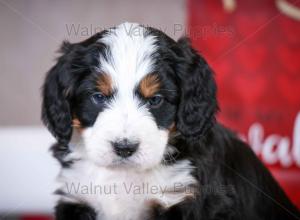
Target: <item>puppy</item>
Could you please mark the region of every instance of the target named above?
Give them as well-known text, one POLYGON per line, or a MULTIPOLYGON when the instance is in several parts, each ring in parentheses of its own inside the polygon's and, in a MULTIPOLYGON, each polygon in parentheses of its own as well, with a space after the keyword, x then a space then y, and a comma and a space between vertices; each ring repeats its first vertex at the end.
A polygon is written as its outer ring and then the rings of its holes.
POLYGON ((212 71, 204 59, 192 48, 188 39, 182 38, 176 42, 157 29, 146 27, 133 23, 126 23, 96 34, 83 42, 72 44, 64 42, 60 50, 61 54, 55 66, 48 72, 43 88, 42 120, 58 141, 52 148, 53 153, 62 166, 58 179, 60 186, 56 192, 59 198, 55 214, 57 220, 93 220, 188 219, 241 219, 245 220, 264 219, 299 219, 298 211, 268 171, 256 157, 249 147, 228 130, 216 122, 215 115, 218 110, 216 95, 216 87, 212 71))

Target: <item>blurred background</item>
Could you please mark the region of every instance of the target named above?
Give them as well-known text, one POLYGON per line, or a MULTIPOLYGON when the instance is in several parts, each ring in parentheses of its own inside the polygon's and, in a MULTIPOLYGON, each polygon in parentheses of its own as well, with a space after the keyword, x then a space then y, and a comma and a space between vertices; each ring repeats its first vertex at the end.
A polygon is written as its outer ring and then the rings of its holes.
POLYGON ((40 88, 46 73, 55 62, 56 52, 61 42, 66 39, 72 42, 78 42, 106 28, 117 25, 125 21, 136 22, 162 30, 175 40, 184 35, 190 36, 194 45, 206 58, 215 71, 219 88, 218 93, 221 110, 218 117, 221 122, 238 132, 243 139, 248 142, 260 158, 265 163, 296 205, 300 208, 300 53, 300 0, 246 0, 242 1, 230 0, 128 0, 68 1, 26 0, 0 0, 0 219, 49 219, 56 199, 52 194, 56 187, 54 180, 60 168, 47 149, 55 141, 42 125, 40 119, 40 88))

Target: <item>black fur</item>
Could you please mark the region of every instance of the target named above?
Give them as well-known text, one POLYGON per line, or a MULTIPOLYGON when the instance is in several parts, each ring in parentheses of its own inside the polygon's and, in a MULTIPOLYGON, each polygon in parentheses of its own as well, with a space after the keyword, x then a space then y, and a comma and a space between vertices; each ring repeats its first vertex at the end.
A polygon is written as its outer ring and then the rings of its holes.
MULTIPOLYGON (((157 205, 153 207, 151 219, 167 220, 200 220, 233 219, 254 220, 299 219, 300 215, 296 207, 292 204, 278 184, 248 146, 229 131, 217 123, 215 119, 215 114, 218 110, 216 98, 216 87, 212 71, 206 62, 191 46, 189 40, 182 38, 177 43, 161 32, 152 28, 148 28, 148 34, 155 34, 158 38, 158 52, 152 56, 157 60, 156 69, 163 84, 161 93, 166 97, 166 101, 161 108, 151 111, 159 126, 167 128, 175 121, 177 132, 169 142, 180 152, 169 162, 171 164, 183 159, 189 159, 196 168, 193 174, 198 181, 198 185, 195 198, 187 200, 166 210, 157 205)), ((98 66, 97 60, 98 54, 108 49, 95 41, 101 37, 103 33, 99 33, 86 41, 78 44, 64 43, 61 50, 63 54, 48 74, 43 89, 43 97, 42 118, 44 122, 57 139, 58 143, 53 148, 54 154, 64 166, 72 166, 72 161, 64 161, 64 157, 69 151, 68 145, 72 132, 72 120, 75 115, 81 122, 84 127, 92 126, 97 115, 104 107, 96 109, 92 107, 86 91, 95 91, 93 81, 97 75, 92 67, 98 66)), ((56 206, 56 220, 73 220, 96 219, 96 211, 86 205, 61 202, 56 206)))
POLYGON ((178 66, 178 75, 180 79, 180 85, 179 87, 181 91, 180 96, 180 102, 178 107, 177 122, 177 129, 187 138, 198 141, 212 126, 215 122, 215 114, 218 109, 216 98, 216 87, 212 71, 204 59, 191 47, 188 39, 181 39, 177 42, 183 53, 183 61, 178 66))
POLYGON ((61 202, 56 206, 55 211, 55 219, 60 220, 92 220, 96 219, 96 212, 92 209, 86 205, 81 204, 77 204, 62 202, 61 202))
POLYGON ((233 134, 225 128, 217 124, 209 130, 204 138, 198 143, 189 144, 184 137, 179 136, 173 141, 173 145, 181 150, 181 155, 176 159, 189 158, 197 169, 194 175, 196 176, 199 182, 198 195, 195 200, 190 200, 175 206, 161 214, 158 219, 240 219, 248 220, 257 219, 299 219, 300 215, 297 209, 289 200, 281 188, 261 162, 258 159, 250 148, 233 134))
MULTIPOLYGON (((82 42, 77 44, 71 44, 68 42, 63 42, 60 51, 62 55, 58 60, 56 65, 48 72, 43 88, 42 119, 44 123, 56 138, 59 144, 55 148, 62 148, 68 145, 72 134, 72 118, 75 113, 74 111, 76 100, 74 100, 74 95, 77 95, 75 89, 80 81, 91 71, 90 67, 98 65, 98 53, 104 50, 104 45, 95 42, 100 38, 106 31, 99 33, 82 42), (93 47, 89 46, 93 45, 93 47)), ((84 119, 82 123, 88 123, 84 119)))

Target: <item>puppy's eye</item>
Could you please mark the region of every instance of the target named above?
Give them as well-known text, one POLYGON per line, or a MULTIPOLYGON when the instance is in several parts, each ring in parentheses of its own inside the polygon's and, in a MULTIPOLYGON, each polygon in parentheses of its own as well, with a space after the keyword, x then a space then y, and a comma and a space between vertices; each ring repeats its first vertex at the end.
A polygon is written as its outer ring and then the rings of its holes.
POLYGON ((97 92, 97 93, 92 94, 91 99, 93 103, 97 105, 102 104, 106 101, 107 98, 103 95, 101 93, 97 92))
POLYGON ((159 95, 156 95, 152 97, 148 100, 148 102, 151 108, 156 108, 160 106, 163 102, 164 101, 163 96, 159 95))

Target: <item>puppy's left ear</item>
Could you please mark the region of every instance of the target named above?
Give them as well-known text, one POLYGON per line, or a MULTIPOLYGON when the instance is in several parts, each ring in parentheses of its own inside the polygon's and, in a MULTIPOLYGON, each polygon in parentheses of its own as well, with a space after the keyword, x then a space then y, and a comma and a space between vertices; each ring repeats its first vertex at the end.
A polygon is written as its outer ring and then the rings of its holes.
POLYGON ((212 71, 207 63, 191 46, 190 40, 187 38, 182 38, 176 43, 179 47, 179 51, 176 52, 180 60, 176 68, 177 73, 180 83, 180 99, 177 116, 176 126, 183 136, 189 140, 197 141, 206 134, 209 129, 215 124, 215 114, 218 110, 218 106, 216 98, 216 85, 212 71))

